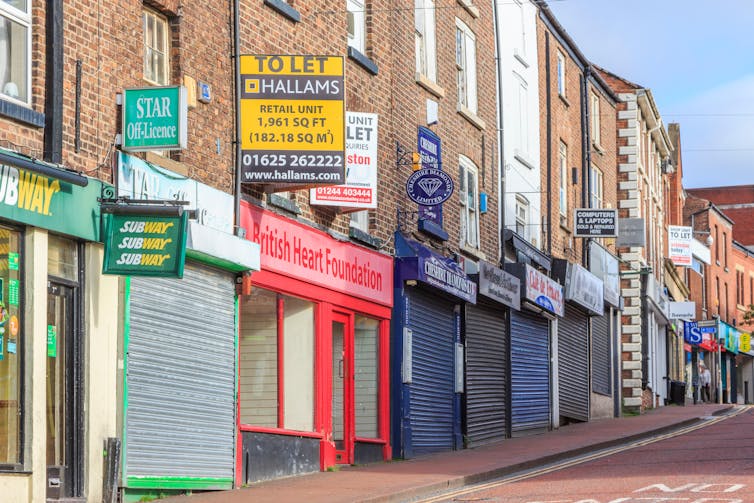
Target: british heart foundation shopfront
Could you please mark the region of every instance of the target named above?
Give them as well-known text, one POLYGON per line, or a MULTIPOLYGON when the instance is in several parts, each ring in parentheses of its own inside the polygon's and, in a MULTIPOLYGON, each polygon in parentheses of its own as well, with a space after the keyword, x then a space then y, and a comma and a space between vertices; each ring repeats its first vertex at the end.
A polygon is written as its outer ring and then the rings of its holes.
POLYGON ((261 271, 253 273, 251 294, 241 297, 239 309, 239 434, 238 483, 243 484, 326 469, 337 464, 363 463, 390 459, 389 434, 389 327, 393 295, 392 257, 351 243, 339 241, 325 233, 245 202, 241 206, 242 224, 247 230, 247 238, 261 245, 261 271))

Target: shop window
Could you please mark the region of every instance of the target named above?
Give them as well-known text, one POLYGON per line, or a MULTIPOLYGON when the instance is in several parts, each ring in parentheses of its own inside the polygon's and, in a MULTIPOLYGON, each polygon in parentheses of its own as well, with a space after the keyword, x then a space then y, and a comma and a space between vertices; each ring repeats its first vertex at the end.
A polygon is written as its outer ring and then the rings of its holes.
POLYGON ((369 214, 368 210, 361 210, 363 211, 352 212, 350 215, 350 227, 357 229, 368 234, 369 230, 369 214))
POLYGON ((20 303, 22 299, 20 233, 8 229, 0 228, 0 400, 0 469, 18 467, 22 462, 22 447, 21 426, 23 422, 21 361, 23 353, 23 333, 20 329, 22 320, 20 303))
POLYGON ((48 275, 54 277, 61 278, 75 282, 78 282, 78 261, 77 246, 76 242, 51 234, 50 233, 49 238, 48 269, 48 275))
POLYGON ((364 438, 379 438, 378 412, 379 346, 379 321, 359 315, 355 315, 355 353, 354 357, 355 377, 355 409, 356 436, 364 438))
POLYGON ((27 0, 2 0, 0 4, 0 97, 7 98, 29 105, 30 101, 31 55, 31 2, 27 0))
POLYGON ((168 85, 170 77, 169 66, 169 28, 167 19, 154 11, 149 9, 144 9, 143 14, 144 36, 144 79, 153 84, 158 85, 168 85))
POLYGON ((244 298, 241 308, 240 347, 240 378, 241 422, 248 425, 300 431, 314 431, 314 303, 255 287, 252 294, 244 298))

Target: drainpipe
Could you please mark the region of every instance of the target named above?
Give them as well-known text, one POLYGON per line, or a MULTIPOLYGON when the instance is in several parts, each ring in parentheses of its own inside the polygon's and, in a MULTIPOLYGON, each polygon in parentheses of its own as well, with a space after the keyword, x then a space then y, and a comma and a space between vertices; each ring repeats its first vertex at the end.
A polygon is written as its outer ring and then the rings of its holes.
POLYGON ((547 215, 546 219, 547 233, 547 252, 550 256, 552 252, 552 197, 552 134, 551 91, 550 45, 550 39, 549 32, 545 32, 545 70, 546 92, 546 139, 547 145, 546 150, 547 160, 546 164, 547 168, 547 215))
POLYGON ((234 234, 240 237, 245 237, 245 229, 241 229, 240 207, 242 188, 241 168, 240 164, 241 156, 240 125, 240 91, 241 87, 240 70, 240 0, 231 0, 232 4, 232 16, 233 44, 232 51, 234 78, 234 121, 233 142, 234 148, 233 161, 235 177, 234 180, 234 234))
MULTIPOLYGON (((592 192, 591 181, 591 160, 590 101, 589 96, 588 83, 591 73, 591 68, 588 64, 584 70, 581 80, 582 93, 581 116, 582 140, 582 161, 583 165, 582 174, 582 208, 592 208, 590 197, 592 192)), ((590 239, 582 239, 582 264, 588 268, 588 246, 590 239)))
POLYGON ((505 259, 505 245, 503 236, 505 228, 505 168, 503 118, 503 95, 502 78, 503 74, 501 52, 501 47, 499 35, 500 30, 499 23, 497 0, 492 0, 493 8, 493 27, 495 39, 495 50, 497 86, 496 85, 497 103, 497 119, 498 161, 499 168, 498 179, 498 208, 499 230, 500 239, 498 244, 500 265, 504 267, 505 259))
POLYGON ((63 68, 64 50, 63 27, 63 0, 52 0, 47 2, 46 26, 47 32, 45 47, 46 54, 45 87, 45 103, 44 160, 58 164, 62 163, 63 127, 63 68))

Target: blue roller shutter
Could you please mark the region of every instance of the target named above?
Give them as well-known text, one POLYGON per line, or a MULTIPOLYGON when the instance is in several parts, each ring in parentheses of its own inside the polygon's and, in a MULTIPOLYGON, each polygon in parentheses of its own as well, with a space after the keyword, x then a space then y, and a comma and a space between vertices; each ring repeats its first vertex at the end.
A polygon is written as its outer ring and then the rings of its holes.
POLYGON ((454 450, 454 407, 455 347, 454 340, 455 324, 454 303, 426 292, 415 290, 409 294, 408 326, 413 332, 412 366, 413 370, 410 388, 410 418, 413 453, 417 455, 454 450))
POLYGON ((550 419, 550 357, 549 324, 548 320, 535 314, 524 311, 519 312, 511 311, 510 335, 511 351, 511 430, 514 437, 549 429, 550 419))
POLYGON ((580 421, 589 421, 589 346, 588 341, 589 319, 587 315, 578 309, 566 304, 565 317, 558 320, 558 330, 559 402, 560 416, 580 421))
POLYGON ((506 434, 507 384, 508 363, 505 318, 505 307, 480 304, 466 306, 465 317, 466 375, 466 433, 470 447, 505 438, 506 434))

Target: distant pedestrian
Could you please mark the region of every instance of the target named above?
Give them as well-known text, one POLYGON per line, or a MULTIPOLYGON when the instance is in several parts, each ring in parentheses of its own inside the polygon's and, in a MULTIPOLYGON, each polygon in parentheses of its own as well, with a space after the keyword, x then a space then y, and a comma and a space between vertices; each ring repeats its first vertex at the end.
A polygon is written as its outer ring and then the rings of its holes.
POLYGON ((700 371, 699 380, 701 391, 701 401, 704 403, 710 402, 710 390, 711 376, 709 371, 703 363, 700 366, 700 371))

